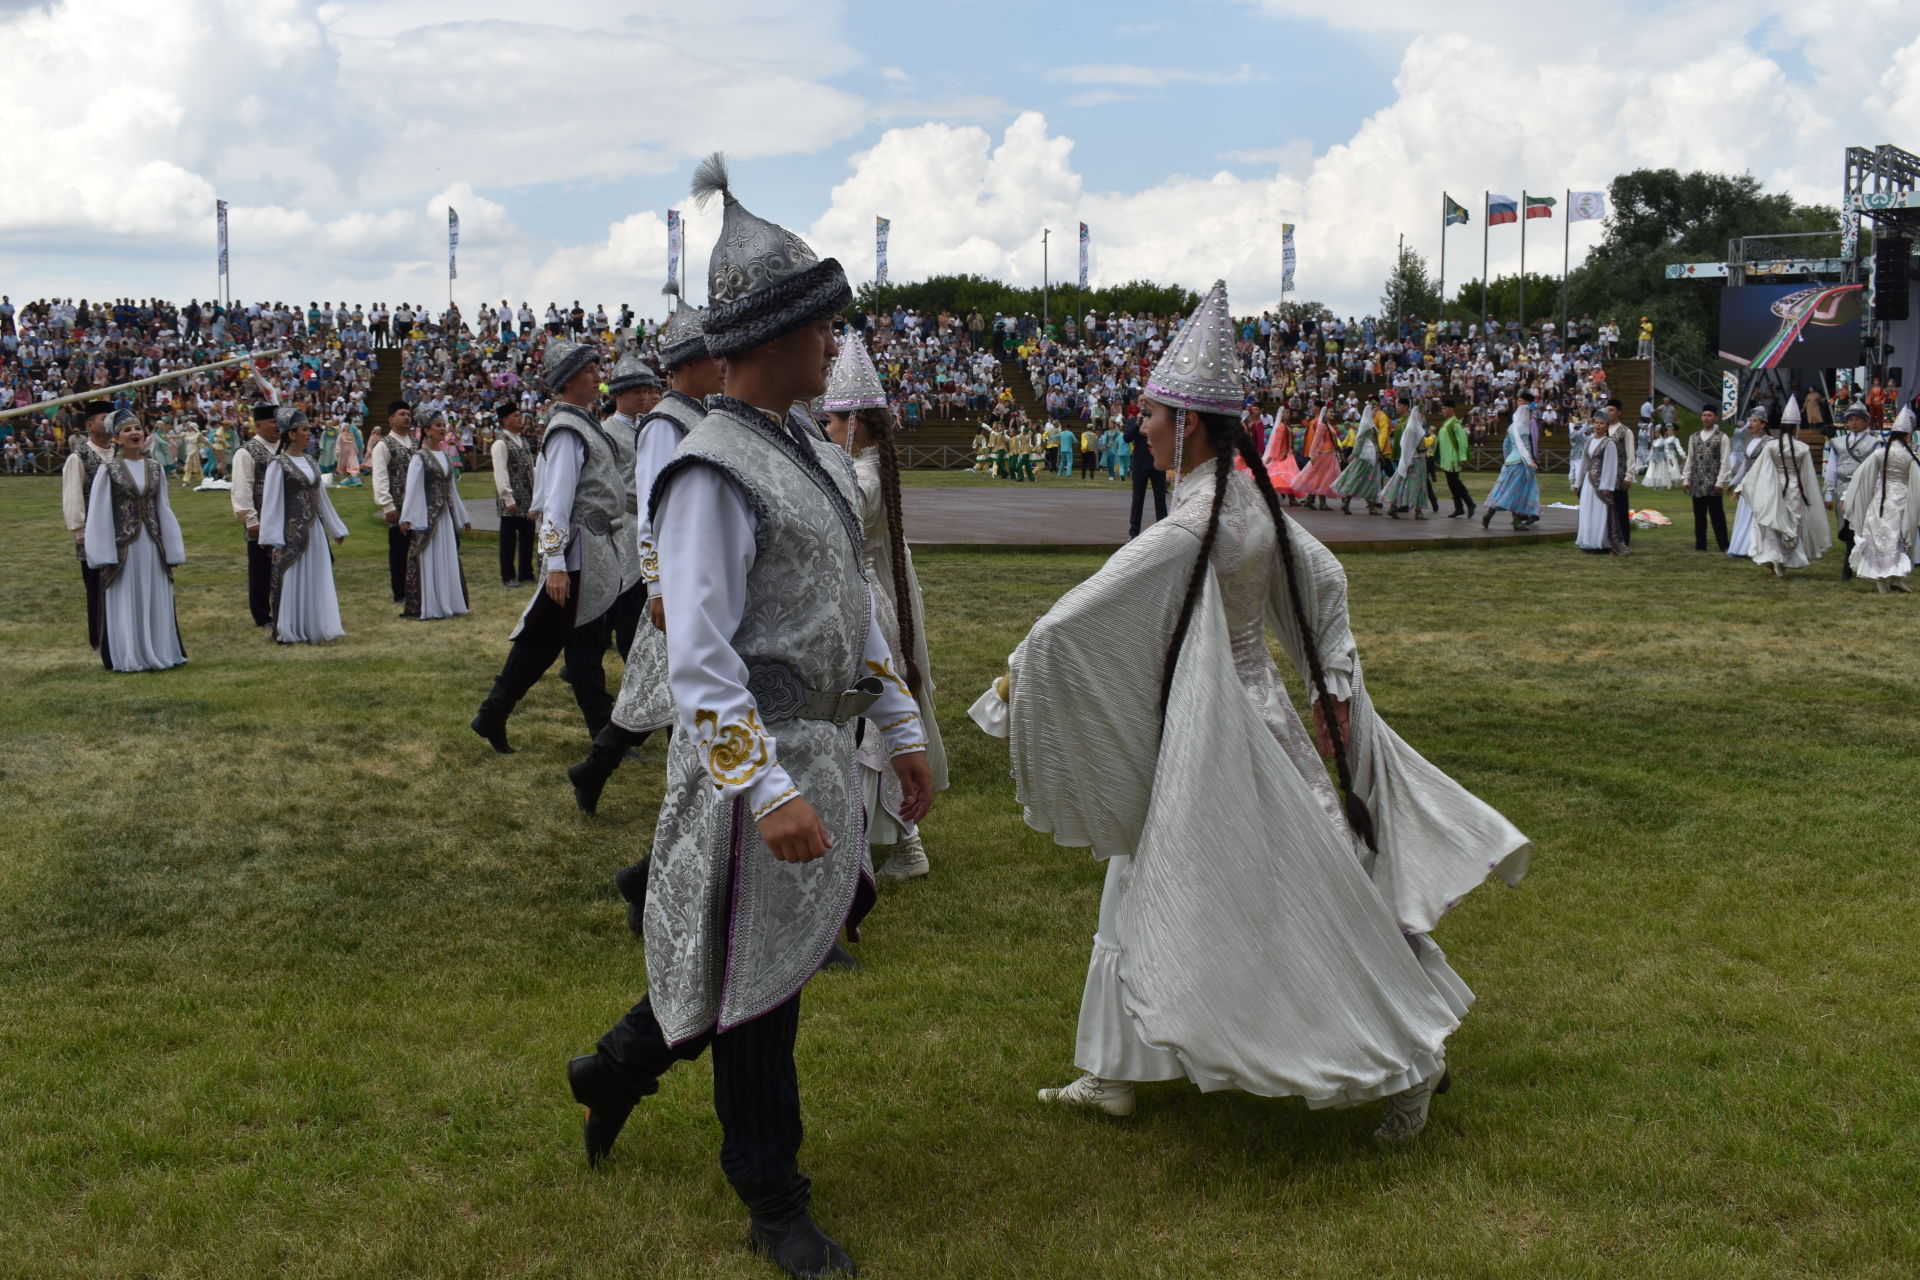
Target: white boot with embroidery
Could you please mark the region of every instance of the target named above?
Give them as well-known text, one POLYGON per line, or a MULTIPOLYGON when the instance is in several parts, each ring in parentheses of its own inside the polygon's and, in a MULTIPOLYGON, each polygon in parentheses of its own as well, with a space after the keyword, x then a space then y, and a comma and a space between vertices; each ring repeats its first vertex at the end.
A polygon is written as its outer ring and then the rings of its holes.
POLYGON ((1443 1069, 1419 1085, 1387 1098, 1382 1121, 1373 1134, 1376 1140, 1387 1143, 1405 1143, 1418 1137, 1426 1128, 1431 1101, 1435 1094, 1445 1092, 1450 1086, 1450 1075, 1443 1069))
POLYGON ((895 844, 885 862, 875 873, 877 880, 904 880, 927 876, 930 872, 930 862, 917 831, 895 844))
POLYGON ((1135 1109, 1134 1089, 1130 1082, 1110 1080, 1086 1073, 1070 1085, 1060 1088, 1043 1088, 1038 1091, 1038 1097, 1043 1102, 1071 1108, 1097 1109, 1115 1117, 1131 1116, 1135 1109))

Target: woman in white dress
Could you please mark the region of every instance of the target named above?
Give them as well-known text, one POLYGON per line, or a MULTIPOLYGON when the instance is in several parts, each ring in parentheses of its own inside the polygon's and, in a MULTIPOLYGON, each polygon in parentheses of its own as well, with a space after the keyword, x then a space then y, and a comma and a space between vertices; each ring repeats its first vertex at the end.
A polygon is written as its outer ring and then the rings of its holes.
MULTIPOLYGON (((877 374, 863 342, 851 341, 842 344, 823 399, 833 440, 851 453, 861 503, 867 576, 874 595, 876 616, 893 655, 893 669, 900 673, 919 707, 934 790, 948 788, 947 763, 934 709, 934 688, 927 644, 923 599, 905 539, 892 415, 877 374)), ((881 880, 904 880, 927 875, 931 867, 916 824, 902 816, 902 789, 886 758, 882 726, 870 722, 864 725, 857 754, 862 767, 870 849, 889 851, 875 874, 881 880)))
POLYGON ((1584 447, 1585 456, 1580 468, 1581 480, 1576 544, 1580 549, 1593 553, 1627 554, 1627 549, 1618 536, 1610 495, 1617 486, 1624 457, 1624 447, 1610 435, 1606 423, 1598 423, 1584 447))
POLYGON ((1920 531, 1920 503, 1915 500, 1914 485, 1920 482, 1920 460, 1911 441, 1916 418, 1910 405, 1897 415, 1882 446, 1861 462, 1845 494, 1844 509, 1857 526, 1858 535, 1849 560, 1857 577, 1874 580, 1880 593, 1895 591, 1908 593, 1916 531, 1920 531))
MULTIPOLYGON (((1729 450, 1723 487, 1737 494, 1755 455, 1764 443, 1767 412, 1763 406, 1756 406, 1750 413, 1745 432, 1737 436, 1729 450)), ((1753 511, 1743 494, 1738 499, 1727 554, 1730 558, 1750 558, 1753 550, 1753 511)))
POLYGON ((172 585, 172 567, 185 561, 184 544, 179 524, 170 509, 165 476, 159 464, 145 457, 147 436, 136 413, 121 408, 111 418, 116 457, 97 470, 91 492, 83 544, 88 565, 101 571, 104 621, 99 652, 108 670, 131 672, 166 669, 187 662, 178 629, 172 585))
POLYGON ((1825 553, 1832 541, 1831 528, 1811 449, 1796 439, 1800 418, 1797 402, 1789 398, 1783 420, 1768 429, 1768 436, 1755 451, 1741 487, 1742 500, 1752 513, 1752 560, 1776 578, 1784 578, 1786 570, 1806 567, 1825 553))
POLYGON ((1650 455, 1643 482, 1648 487, 1658 489, 1671 489, 1679 486, 1684 453, 1672 426, 1659 427, 1650 447, 1650 455))
POLYGON ((349 530, 331 505, 319 465, 306 454, 312 435, 311 423, 301 410, 283 406, 278 412, 281 444, 264 478, 259 529, 259 544, 272 549, 274 638, 281 644, 327 642, 344 634, 333 573, 332 546, 347 538, 349 530))
POLYGON ((1532 844, 1507 821, 1421 757, 1380 720, 1368 696, 1347 618, 1345 576, 1336 558, 1289 519, 1237 418, 1241 392, 1224 284, 1217 283, 1171 344, 1147 383, 1145 432, 1156 463, 1178 478, 1172 512, 1055 604, 1010 658, 1008 674, 974 704, 973 717, 990 733, 1008 738, 1018 799, 1030 826, 1107 861, 1105 887, 1082 1001, 1075 1062, 1086 1075, 1042 1101, 1130 1115, 1136 1082, 1187 1078, 1206 1091, 1232 1088, 1327 1107, 1387 1101, 1378 1138, 1404 1141, 1423 1130, 1432 1093, 1445 1088, 1445 1043, 1473 998, 1427 935, 1441 915, 1494 871, 1513 884, 1524 874, 1532 844), (1320 743, 1337 768, 1337 789, 1289 698, 1267 646, 1269 625, 1308 686, 1320 743), (1141 671, 1162 673, 1144 689, 1141 671))
POLYGON ((470 530, 470 520, 455 485, 452 465, 443 447, 448 428, 444 412, 429 409, 421 419, 421 446, 409 464, 398 527, 410 536, 406 573, 407 615, 424 620, 467 614, 468 608, 466 587, 459 557, 458 532, 470 530))

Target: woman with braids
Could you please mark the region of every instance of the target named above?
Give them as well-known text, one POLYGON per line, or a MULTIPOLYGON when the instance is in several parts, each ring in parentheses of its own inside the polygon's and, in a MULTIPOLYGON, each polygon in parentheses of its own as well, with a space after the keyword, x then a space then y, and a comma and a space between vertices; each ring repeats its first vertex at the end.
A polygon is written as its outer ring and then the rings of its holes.
POLYGON ((186 560, 181 529, 170 507, 164 473, 157 462, 145 457, 147 435, 137 414, 120 408, 107 419, 114 446, 110 459, 94 471, 81 543, 87 565, 100 572, 102 620, 98 648, 104 667, 119 672, 162 670, 188 661, 178 631, 172 582, 173 568, 186 560))
POLYGON ((1769 438, 1755 450, 1740 489, 1752 514, 1752 559, 1774 577, 1784 578, 1786 569, 1805 567, 1825 553, 1833 538, 1811 449, 1796 440, 1801 418, 1797 402, 1789 396, 1781 420, 1767 430, 1769 438))
POLYGON ((435 409, 422 412, 420 446, 409 462, 397 528, 410 536, 406 570, 406 616, 424 620, 468 614, 469 608, 463 569, 459 557, 458 532, 471 530, 470 521, 456 485, 452 462, 442 448, 449 428, 444 412, 435 409))
POLYGON ((1912 571, 1912 553, 1916 532, 1920 527, 1920 502, 1915 501, 1914 486, 1920 479, 1920 455, 1916 455, 1912 441, 1916 418, 1910 405, 1899 412, 1883 445, 1861 462, 1845 494, 1844 508, 1858 533, 1850 558, 1856 576, 1874 580, 1879 592, 1912 592, 1907 580, 1912 571))
POLYGON ((1172 512, 1055 604, 1010 658, 1009 673, 973 706, 976 723, 1009 741, 1017 793, 1028 823, 1067 847, 1087 847, 1108 865, 1075 1046, 1080 1080, 1039 1094, 1044 1102, 1130 1115, 1137 1082, 1188 1079, 1202 1089, 1303 1097, 1312 1108, 1386 1102, 1381 1140, 1407 1140, 1423 1130, 1432 1093, 1445 1088, 1445 1043, 1473 998, 1427 935, 1441 915, 1493 871, 1512 884, 1523 875, 1532 845, 1513 825, 1418 755, 1380 720, 1369 700, 1347 618, 1345 577, 1335 558, 1288 517, 1235 416, 1241 395, 1224 286, 1218 283, 1181 329, 1148 380, 1146 433, 1156 460, 1179 478, 1172 512), (1296 713, 1267 646, 1269 626, 1301 676, 1315 712, 1312 736, 1296 713), (1315 737, 1334 766, 1332 779, 1315 750, 1315 737), (1138 671, 1161 677, 1143 690, 1138 671))
POLYGON ((329 538, 337 545, 350 532, 331 505, 318 463, 306 455, 312 435, 311 423, 303 411, 283 405, 276 410, 280 428, 278 448, 264 478, 258 542, 272 551, 272 611, 275 641, 282 644, 328 642, 344 634, 337 597, 329 538))
MULTIPOLYGON (((856 335, 840 347, 823 400, 831 437, 852 455, 865 535, 865 563, 878 621, 893 655, 893 669, 901 674, 920 711, 934 791, 947 789, 949 773, 935 712, 922 597, 905 539, 893 421, 882 385, 863 341, 856 335)), ((902 787, 884 758, 884 725, 862 722, 857 755, 862 767, 868 847, 890 851, 875 873, 879 879, 904 880, 927 875, 931 867, 915 823, 902 816, 902 787)), ((1061 450, 1069 449, 1070 431, 1063 430, 1061 450)))

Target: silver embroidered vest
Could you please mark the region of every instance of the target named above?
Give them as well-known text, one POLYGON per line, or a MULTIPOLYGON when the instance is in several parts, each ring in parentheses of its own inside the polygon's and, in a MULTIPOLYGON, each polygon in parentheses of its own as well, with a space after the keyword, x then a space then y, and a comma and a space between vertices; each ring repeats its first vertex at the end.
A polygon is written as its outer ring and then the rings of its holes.
POLYGON ((637 517, 638 497, 634 490, 634 467, 639 423, 630 425, 616 414, 601 421, 600 425, 614 451, 616 466, 622 478, 625 492, 624 508, 629 517, 637 517))
POLYGON ((621 478, 617 449, 609 435, 586 410, 564 403, 557 406, 547 426, 546 441, 552 441, 558 432, 571 432, 583 445, 583 455, 568 522, 581 553, 581 573, 575 626, 587 625, 599 618, 629 586, 638 580, 637 552, 626 533, 627 483, 621 478))
POLYGON ((764 728, 777 741, 779 761, 835 840, 826 855, 810 863, 782 863, 766 848, 744 800, 724 797, 702 763, 705 747, 689 733, 675 733, 668 755, 668 787, 656 831, 645 924, 649 993, 667 1040, 677 1044, 714 1026, 723 1031, 767 1012, 791 997, 818 969, 853 906, 865 854, 865 824, 852 724, 800 715, 778 680, 756 687, 775 672, 813 690, 846 690, 862 679, 870 607, 862 564, 862 538, 850 465, 836 445, 813 439, 796 439, 775 421, 738 401, 720 398, 689 436, 654 485, 648 509, 655 514, 675 475, 692 466, 713 467, 735 486, 756 518, 756 560, 748 572, 743 614, 732 645, 745 662, 764 728))
POLYGON ((285 454, 275 456, 273 465, 282 471, 285 514, 283 545, 271 549, 276 588, 280 576, 300 559, 307 546, 309 532, 317 515, 318 503, 318 482, 307 479, 300 468, 285 454))
POLYGON ((417 550, 423 552, 445 524, 451 503, 452 469, 445 454, 439 454, 441 461, 447 463, 444 470, 422 451, 423 495, 427 511, 426 527, 412 530, 417 550))
MULTIPOLYGON (((665 637, 658 629, 644 622, 637 630, 627 655, 620 688, 612 716, 615 723, 633 733, 651 732, 666 728, 673 722, 675 711, 668 680, 665 637)), ((671 431, 677 444, 706 417, 706 407, 685 394, 670 390, 642 423, 642 433, 653 422, 661 424, 653 429, 671 431)), ((642 573, 658 578, 658 566, 647 561, 655 554, 650 547, 640 550, 642 573)))
POLYGON ((388 490, 397 509, 403 502, 409 464, 417 449, 411 441, 392 431, 385 437, 388 490))
MULTIPOLYGON (((505 448, 507 457, 506 479, 515 504, 524 516, 532 507, 533 453, 523 437, 503 430, 500 438, 505 448)), ((499 498, 496 485, 496 510, 499 517, 506 518, 506 504, 499 498)))
POLYGON ((263 497, 264 484, 267 470, 276 456, 276 447, 253 435, 242 447, 254 458, 254 465, 250 496, 251 510, 257 514, 260 510, 263 497))
POLYGON ((113 534, 117 553, 116 561, 100 568, 102 590, 117 579, 126 562, 126 549, 144 529, 152 539, 164 565, 164 546, 159 515, 159 487, 165 483, 164 473, 156 462, 142 459, 138 464, 144 468, 145 489, 139 490, 132 485, 127 461, 118 458, 105 465, 110 479, 109 492, 112 509, 113 534))

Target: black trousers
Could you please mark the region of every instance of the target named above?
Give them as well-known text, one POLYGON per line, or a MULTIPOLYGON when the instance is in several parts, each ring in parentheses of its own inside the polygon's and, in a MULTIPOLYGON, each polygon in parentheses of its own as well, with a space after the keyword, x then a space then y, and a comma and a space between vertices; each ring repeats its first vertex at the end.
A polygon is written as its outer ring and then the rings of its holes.
POLYGON ((482 718, 503 722, 521 700, 564 652, 569 682, 591 737, 609 723, 614 700, 606 689, 602 659, 608 644, 607 619, 603 616, 584 626, 573 626, 579 594, 579 573, 569 573, 570 590, 566 606, 556 605, 543 589, 537 594, 494 685, 479 709, 482 718))
POLYGON ((630 650, 639 626, 646 614, 646 607, 649 595, 647 584, 643 581, 617 597, 606 616, 616 650, 623 661, 630 650))
POLYGON ((396 523, 388 526, 388 553, 390 580, 393 601, 397 604, 404 604, 406 597, 406 572, 410 538, 409 534, 401 532, 396 523))
POLYGON ((673 1047, 667 1044, 648 998, 644 998, 598 1041, 599 1056, 614 1067, 638 1097, 653 1093, 656 1080, 677 1062, 692 1061, 710 1047, 713 1055, 714 1108, 723 1132, 720 1162, 725 1175, 734 1183, 773 1184, 798 1177, 797 1154, 803 1140, 797 1073, 793 1056, 799 1012, 799 992, 757 1019, 718 1034, 709 1031, 673 1047))
POLYGON ((499 553, 502 584, 529 583, 534 581, 533 563, 534 525, 530 518, 504 515, 500 517, 499 553))
POLYGON ((1476 504, 1462 482, 1458 471, 1448 470, 1443 472, 1451 498, 1455 505, 1455 514, 1470 513, 1474 510, 1476 504))
POLYGON ((1426 460, 1426 485, 1430 509, 1438 510, 1438 500, 1434 482, 1434 477, 1438 469, 1436 458, 1429 456, 1426 460))
POLYGON ((1150 484, 1154 497, 1155 516, 1156 520, 1164 520, 1167 515, 1165 472, 1153 467, 1149 460, 1139 459, 1137 455, 1131 472, 1132 484, 1129 537, 1138 536, 1141 527, 1146 490, 1150 484))
POLYGON ((101 647, 104 623, 103 608, 103 593, 100 570, 87 565, 83 550, 80 554, 80 565, 86 599, 87 637, 90 648, 97 650, 101 647))
POLYGON ((1080 479, 1095 478, 1098 456, 1097 452, 1093 450, 1082 450, 1079 459, 1078 465, 1080 479))
POLYGON ((1729 537, 1723 498, 1720 494, 1694 495, 1692 501, 1696 550, 1706 550, 1706 534, 1709 521, 1718 549, 1724 553, 1729 547, 1729 537))
POLYGON ((1622 546, 1630 546, 1632 527, 1630 516, 1630 489, 1616 489, 1610 495, 1610 513, 1617 539, 1622 546))
MULTIPOLYGON (((1841 571, 1842 580, 1847 581, 1856 576, 1851 563, 1851 557, 1856 541, 1856 533, 1849 521, 1843 518, 1839 526, 1837 536, 1843 548, 1841 571)), ((1723 550, 1725 545, 1723 540, 1723 550)))
POLYGON ((258 626, 269 626, 273 624, 272 605, 272 548, 262 547, 256 539, 248 539, 246 544, 248 603, 253 623, 258 626))

